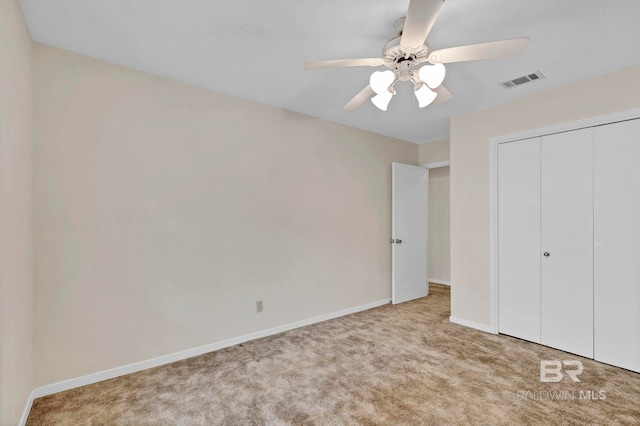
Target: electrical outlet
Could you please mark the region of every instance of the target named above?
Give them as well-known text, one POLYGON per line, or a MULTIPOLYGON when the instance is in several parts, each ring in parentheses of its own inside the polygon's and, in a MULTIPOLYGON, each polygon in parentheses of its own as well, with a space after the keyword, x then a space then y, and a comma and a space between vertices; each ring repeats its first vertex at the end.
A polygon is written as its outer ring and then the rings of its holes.
POLYGON ((263 300, 260 300, 256 301, 256 312, 258 313, 263 312, 263 300))

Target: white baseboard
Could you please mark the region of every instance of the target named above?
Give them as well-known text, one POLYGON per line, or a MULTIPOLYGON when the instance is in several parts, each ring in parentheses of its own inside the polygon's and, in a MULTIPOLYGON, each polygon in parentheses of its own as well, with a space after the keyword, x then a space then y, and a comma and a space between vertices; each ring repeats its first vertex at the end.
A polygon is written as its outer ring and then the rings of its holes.
POLYGON ((33 403, 34 398, 35 400, 35 395, 34 391, 32 391, 29 396, 24 410, 21 417, 19 425, 24 426, 25 425, 33 403))
POLYGON ((253 340, 277 334, 294 329, 370 309, 391 303, 391 298, 318 316, 249 334, 198 347, 122 366, 51 384, 36 388, 32 391, 20 424, 25 424, 33 399, 79 387, 128 374, 178 361, 253 340))
POLYGON ((484 332, 493 334, 497 334, 497 330, 495 330, 489 325, 479 323, 451 316, 449 318, 450 322, 464 326, 476 329, 484 332))
POLYGON ((439 280, 433 279, 429 279, 430 284, 431 283, 444 285, 448 286, 452 286, 451 285, 450 281, 439 280))

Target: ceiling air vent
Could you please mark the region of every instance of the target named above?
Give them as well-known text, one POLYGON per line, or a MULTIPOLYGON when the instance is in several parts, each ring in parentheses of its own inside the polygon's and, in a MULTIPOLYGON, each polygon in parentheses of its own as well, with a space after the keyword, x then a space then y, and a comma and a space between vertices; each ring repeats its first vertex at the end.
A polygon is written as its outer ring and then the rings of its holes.
POLYGON ((511 88, 533 81, 546 78, 540 71, 536 71, 535 73, 520 77, 505 82, 499 83, 503 88, 507 89, 511 88))

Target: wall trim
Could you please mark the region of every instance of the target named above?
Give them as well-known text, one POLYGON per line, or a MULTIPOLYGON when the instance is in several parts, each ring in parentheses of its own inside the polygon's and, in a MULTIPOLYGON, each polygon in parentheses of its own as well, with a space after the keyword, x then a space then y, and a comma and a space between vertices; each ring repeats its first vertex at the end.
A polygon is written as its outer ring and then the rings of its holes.
POLYGON ((450 166, 450 162, 448 159, 447 161, 435 162, 431 163, 423 164, 420 166, 428 169, 432 169, 437 168, 450 166))
POLYGON ((490 322, 489 327, 497 333, 499 320, 498 303, 498 284, 497 280, 498 266, 498 218, 497 205, 498 201, 497 186, 497 152, 499 144, 511 142, 591 127, 595 127, 640 118, 640 108, 627 110, 593 117, 524 131, 490 138, 489 143, 489 193, 490 197, 489 212, 489 252, 490 258, 489 262, 490 322))
POLYGON ((430 284, 431 283, 444 285, 448 286, 452 286, 451 285, 450 281, 439 280, 435 279, 429 279, 430 284))
POLYGON ((542 127, 500 136, 494 137, 490 139, 490 143, 497 143, 510 142, 553 134, 576 130, 583 128, 593 127, 640 118, 640 108, 636 108, 628 110, 602 115, 591 117, 584 119, 542 127))
POLYGON ((450 315, 449 321, 456 324, 471 328, 488 333, 493 334, 498 334, 497 328, 496 330, 490 325, 483 324, 472 321, 467 320, 451 316, 450 315))
POLYGON ((32 391, 22 420, 26 421, 33 399, 110 379, 143 370, 167 364, 257 339, 281 333, 287 331, 336 318, 382 306, 391 303, 389 298, 362 305, 282 325, 260 331, 189 349, 118 367, 39 387, 32 391))
POLYGON ((21 417, 19 425, 21 426, 25 426, 27 420, 33 403, 34 398, 35 400, 35 395, 34 391, 31 391, 29 395, 28 399, 21 417))

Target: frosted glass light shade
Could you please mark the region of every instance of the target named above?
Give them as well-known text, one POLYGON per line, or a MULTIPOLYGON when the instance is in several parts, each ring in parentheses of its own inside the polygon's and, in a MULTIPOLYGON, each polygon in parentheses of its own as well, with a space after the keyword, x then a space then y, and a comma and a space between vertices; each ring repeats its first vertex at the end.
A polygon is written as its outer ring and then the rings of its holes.
POLYGON ((371 98, 372 103, 378 108, 383 111, 386 111, 389 103, 391 99, 394 95, 386 89, 383 93, 378 94, 375 96, 371 98))
POLYGON ((446 74, 446 70, 444 65, 440 63, 433 65, 426 65, 420 68, 418 74, 420 79, 428 86, 432 89, 434 89, 441 85, 444 79, 446 74))
POLYGON ((422 108, 427 106, 433 102, 437 96, 437 93, 429 89, 426 85, 421 85, 420 89, 413 91, 419 103, 419 107, 422 108))
POLYGON ((374 92, 378 94, 383 94, 388 91, 389 86, 392 84, 395 79, 395 74, 390 69, 385 71, 377 71, 372 73, 370 79, 370 85, 374 92))

